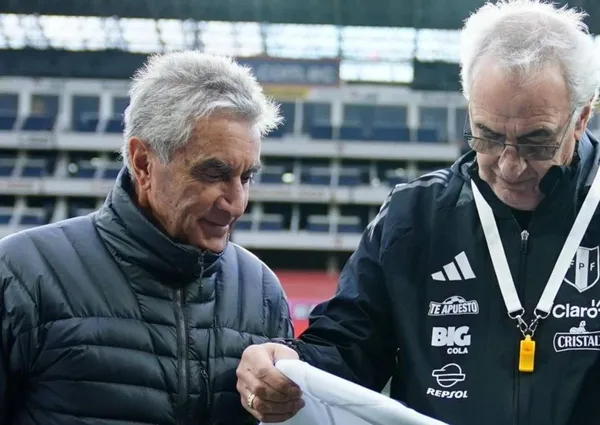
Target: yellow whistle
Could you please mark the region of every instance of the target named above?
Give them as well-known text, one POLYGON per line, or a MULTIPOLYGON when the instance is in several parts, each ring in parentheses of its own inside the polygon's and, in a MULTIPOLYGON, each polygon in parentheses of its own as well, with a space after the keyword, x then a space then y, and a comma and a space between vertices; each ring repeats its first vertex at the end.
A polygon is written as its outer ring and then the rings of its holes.
POLYGON ((527 335, 520 343, 519 368, 519 372, 534 372, 534 362, 535 354, 536 342, 532 340, 530 335, 527 335))

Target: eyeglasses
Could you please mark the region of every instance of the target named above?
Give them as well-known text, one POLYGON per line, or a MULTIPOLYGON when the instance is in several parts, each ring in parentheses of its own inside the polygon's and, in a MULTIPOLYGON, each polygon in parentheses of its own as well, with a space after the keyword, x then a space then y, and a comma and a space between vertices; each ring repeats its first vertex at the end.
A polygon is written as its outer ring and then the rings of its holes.
POLYGON ((464 137, 471 148, 476 152, 487 155, 494 156, 500 156, 508 146, 515 148, 519 156, 525 160, 538 161, 545 161, 553 159, 558 151, 563 142, 568 129, 570 126, 575 110, 573 110, 570 115, 569 119, 562 132, 562 136, 559 143, 511 144, 501 140, 497 140, 473 136, 470 125, 469 112, 467 115, 464 130, 464 137))

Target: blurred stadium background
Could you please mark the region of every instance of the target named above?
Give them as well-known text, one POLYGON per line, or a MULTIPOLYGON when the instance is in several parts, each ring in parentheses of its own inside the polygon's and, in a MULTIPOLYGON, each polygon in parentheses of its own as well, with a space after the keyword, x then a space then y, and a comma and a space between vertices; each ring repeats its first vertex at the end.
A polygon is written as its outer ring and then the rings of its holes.
MULTIPOLYGON (((466 111, 458 80, 459 29, 468 14, 483 4, 482 0, 41 0, 0 0, 0 237, 19 230, 94 211, 110 189, 121 166, 116 152, 121 143, 122 114, 127 104, 127 81, 150 53, 191 48, 234 57, 252 67, 267 91, 280 102, 286 123, 263 143, 265 168, 254 185, 247 213, 232 238, 258 255, 277 271, 289 296, 298 333, 302 330, 312 305, 333 294, 340 269, 358 242, 362 231, 376 213, 392 186, 454 162, 464 148, 462 137, 466 111)), ((590 14, 589 24, 592 34, 600 34, 600 2, 596 0, 575 0, 568 5, 581 7, 590 14)), ((598 131, 600 122, 594 119, 589 126, 598 131)))

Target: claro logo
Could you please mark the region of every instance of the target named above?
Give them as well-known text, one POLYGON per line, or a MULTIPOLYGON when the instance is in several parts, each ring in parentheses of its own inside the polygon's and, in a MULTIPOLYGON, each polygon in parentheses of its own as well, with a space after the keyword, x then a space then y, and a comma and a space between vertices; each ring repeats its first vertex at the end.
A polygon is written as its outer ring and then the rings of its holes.
POLYGON ((591 300, 590 305, 588 306, 582 306, 574 305, 569 303, 565 304, 556 304, 552 309, 552 317, 559 319, 565 318, 588 319, 594 319, 600 316, 600 300, 591 300))

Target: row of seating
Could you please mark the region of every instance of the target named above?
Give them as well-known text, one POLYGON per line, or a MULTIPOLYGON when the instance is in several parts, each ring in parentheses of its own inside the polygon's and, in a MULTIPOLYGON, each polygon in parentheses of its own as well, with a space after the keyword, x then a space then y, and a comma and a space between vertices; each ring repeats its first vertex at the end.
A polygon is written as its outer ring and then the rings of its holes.
MULTIPOLYGON (((18 215, 14 207, 0 207, 0 226, 4 225, 37 226, 46 224, 50 222, 52 218, 54 209, 54 205, 50 204, 43 207, 27 207, 18 215)), ((305 230, 309 232, 322 233, 334 232, 348 234, 360 233, 366 223, 362 224, 359 216, 343 216, 332 222, 328 216, 319 215, 307 216, 305 230)), ((237 222, 236 230, 281 231, 287 230, 285 224, 286 220, 283 214, 264 214, 254 223, 252 215, 246 214, 237 222)), ((96 210, 93 208, 74 204, 69 206, 68 211, 68 216, 73 217, 85 215, 96 210)))
MULTIPOLYGON (((360 217, 356 216, 341 216, 334 220, 325 215, 311 215, 306 218, 306 225, 304 230, 310 232, 321 233, 338 232, 336 233, 352 234, 361 233, 366 223, 361 223, 360 217)), ((255 229, 261 231, 287 231, 285 218, 283 214, 263 214, 257 222, 254 222, 252 215, 247 214, 242 216, 236 225, 236 230, 251 230, 255 229)))
MULTIPOLYGON (((19 131, 42 132, 47 132, 55 130, 57 120, 57 116, 51 115, 31 115, 20 119, 16 114, 2 113, 0 116, 0 131, 19 131)), ((121 133, 123 130, 122 118, 120 114, 101 120, 98 115, 93 114, 88 116, 84 116, 74 121, 73 126, 71 130, 77 132, 84 132, 121 133)))
MULTIPOLYGON (((310 125, 308 129, 308 135, 313 139, 359 141, 402 142, 411 142, 438 143, 442 141, 436 128, 420 128, 414 129, 404 126, 374 126, 370 128, 360 126, 344 125, 337 127, 330 125, 310 125)), ((29 116, 20 121, 16 115, 6 115, 0 115, 0 131, 29 131, 33 132, 40 131, 46 132, 55 130, 57 116, 29 116)), ((124 130, 121 116, 101 120, 96 114, 76 120, 71 131, 89 133, 120 133, 124 130)), ((286 127, 281 127, 270 133, 269 138, 280 138, 290 133, 286 131, 286 127)))
MULTIPOLYGON (((54 165, 57 159, 51 155, 46 158, 35 157, 27 159, 19 173, 16 169, 17 160, 16 156, 5 156, 0 158, 0 177, 16 176, 23 178, 41 178, 54 176, 54 165)), ((122 166, 120 162, 103 162, 85 159, 73 161, 67 165, 68 176, 73 178, 90 179, 96 178, 114 180, 117 176, 122 166)), ((300 184, 323 185, 332 185, 332 169, 326 166, 301 165, 300 184)), ((367 167, 353 166, 343 166, 338 177, 338 186, 356 186, 373 184, 367 167)), ((267 165, 261 173, 257 176, 256 181, 263 184, 272 184, 293 183, 287 168, 281 165, 267 165)), ((377 171, 378 179, 392 186, 408 181, 408 175, 403 169, 383 169, 377 171)))

